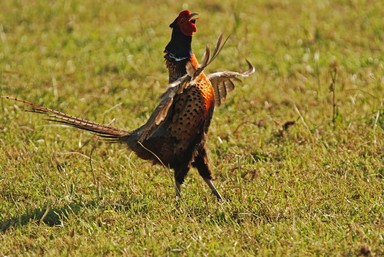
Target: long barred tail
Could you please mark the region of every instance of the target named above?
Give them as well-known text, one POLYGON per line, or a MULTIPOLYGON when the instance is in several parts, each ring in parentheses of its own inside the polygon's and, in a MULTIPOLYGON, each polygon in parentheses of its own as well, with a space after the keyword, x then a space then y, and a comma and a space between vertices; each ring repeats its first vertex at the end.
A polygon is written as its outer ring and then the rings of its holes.
POLYGON ((101 137, 105 138, 112 141, 119 142, 124 137, 130 134, 128 131, 121 130, 108 126, 100 124, 83 119, 60 112, 25 100, 18 99, 13 97, 5 96, 0 96, 3 98, 14 101, 22 103, 30 106, 32 108, 28 111, 40 114, 44 114, 48 116, 50 121, 52 121, 68 125, 73 127, 92 132, 96 134, 101 137))

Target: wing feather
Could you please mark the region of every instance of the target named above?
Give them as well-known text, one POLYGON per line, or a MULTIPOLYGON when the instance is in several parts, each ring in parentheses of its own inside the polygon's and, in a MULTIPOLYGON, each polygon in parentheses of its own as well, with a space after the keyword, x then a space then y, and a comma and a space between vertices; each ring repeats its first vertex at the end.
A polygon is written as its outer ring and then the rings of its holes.
POLYGON ((140 134, 139 141, 141 142, 148 138, 151 134, 167 117, 170 109, 174 101, 175 96, 179 94, 183 93, 184 89, 187 88, 190 82, 191 78, 189 75, 184 75, 184 76, 175 81, 176 82, 171 83, 166 91, 162 96, 158 105, 146 123, 140 128, 142 133, 140 134))
POLYGON ((248 70, 244 72, 225 71, 208 74, 207 77, 210 80, 215 92, 215 103, 218 107, 219 106, 224 102, 228 93, 234 90, 235 86, 233 81, 241 81, 239 77, 247 77, 251 74, 255 72, 255 68, 252 65, 247 59, 246 61, 248 65, 248 70))

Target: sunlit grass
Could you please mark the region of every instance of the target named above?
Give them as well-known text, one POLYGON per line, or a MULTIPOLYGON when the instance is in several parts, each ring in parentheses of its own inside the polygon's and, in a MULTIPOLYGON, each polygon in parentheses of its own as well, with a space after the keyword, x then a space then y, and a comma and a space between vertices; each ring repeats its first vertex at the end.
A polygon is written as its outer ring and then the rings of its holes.
POLYGON ((163 50, 170 37, 169 25, 181 9, 188 8, 199 13, 198 30, 193 41, 194 52, 200 59, 206 44, 213 46, 219 33, 232 34, 229 42, 208 71, 246 69, 245 59, 249 59, 257 69, 255 74, 238 84, 223 106, 216 109, 210 129, 208 144, 217 187, 226 200, 223 204, 217 202, 195 170, 191 171, 182 189, 183 200, 175 202, 172 171, 138 159, 123 146, 107 144, 87 133, 49 123, 40 116, 24 112, 23 106, 1 99, 0 132, 0 255, 124 255, 151 256, 177 255, 186 256, 311 256, 384 256, 384 145, 383 141, 384 111, 383 4, 379 1, 243 1, 195 1, 186 6, 172 0, 160 5, 154 1, 111 1, 3 1, 0 16, 0 95, 9 95, 32 101, 67 113, 129 130, 137 127, 146 121, 166 87, 167 75, 163 59, 163 50), (331 88, 333 73, 336 78, 331 88))

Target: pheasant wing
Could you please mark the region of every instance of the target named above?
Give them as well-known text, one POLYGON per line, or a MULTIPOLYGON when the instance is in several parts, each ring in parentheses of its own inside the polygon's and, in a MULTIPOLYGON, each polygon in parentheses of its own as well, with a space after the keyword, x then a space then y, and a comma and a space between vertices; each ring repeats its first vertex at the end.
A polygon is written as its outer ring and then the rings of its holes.
POLYGON ((235 87, 233 80, 234 81, 241 81, 240 78, 242 77, 246 77, 255 72, 255 68, 252 65, 248 60, 246 60, 248 65, 248 70, 244 72, 225 71, 208 74, 207 77, 210 81, 214 89, 215 95, 215 104, 219 107, 226 98, 227 94, 232 91, 235 87))
POLYGON ((188 75, 184 75, 184 76, 175 81, 176 82, 171 83, 166 91, 162 96, 158 105, 146 123, 140 128, 141 132, 140 134, 139 141, 141 142, 148 138, 155 129, 168 117, 169 111, 171 107, 174 102, 174 98, 179 94, 183 93, 184 89, 188 87, 191 81, 191 77, 188 75))

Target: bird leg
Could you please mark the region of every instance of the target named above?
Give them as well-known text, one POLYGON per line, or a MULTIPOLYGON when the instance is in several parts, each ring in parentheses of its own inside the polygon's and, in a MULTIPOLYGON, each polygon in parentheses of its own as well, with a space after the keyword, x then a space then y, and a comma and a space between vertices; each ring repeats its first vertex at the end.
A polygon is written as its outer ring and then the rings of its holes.
POLYGON ((220 194, 215 187, 212 182, 211 179, 205 178, 204 178, 204 180, 208 185, 212 191, 212 192, 218 199, 219 200, 223 200, 222 196, 220 194))
MULTIPOLYGON (((211 189, 213 194, 219 199, 217 200, 223 200, 222 196, 221 195, 217 190, 213 183, 212 183, 211 179, 205 178, 204 179, 204 180, 210 188, 211 189)), ((181 198, 181 184, 177 181, 175 181, 175 185, 176 197, 177 200, 181 198)))
POLYGON ((175 183, 176 197, 177 201, 179 198, 181 198, 181 187, 180 189, 181 184, 176 180, 175 179, 175 183))
POLYGON ((184 167, 179 167, 175 169, 174 178, 175 182, 176 198, 177 199, 181 198, 181 186, 184 181, 186 175, 187 175, 189 169, 190 168, 186 166, 184 167))
POLYGON ((204 146, 199 152, 194 161, 192 164, 198 171, 201 176, 208 185, 212 191, 214 195, 219 199, 217 200, 223 200, 222 196, 220 194, 215 187, 212 182, 212 174, 211 170, 209 166, 209 162, 207 152, 205 146, 204 146))

